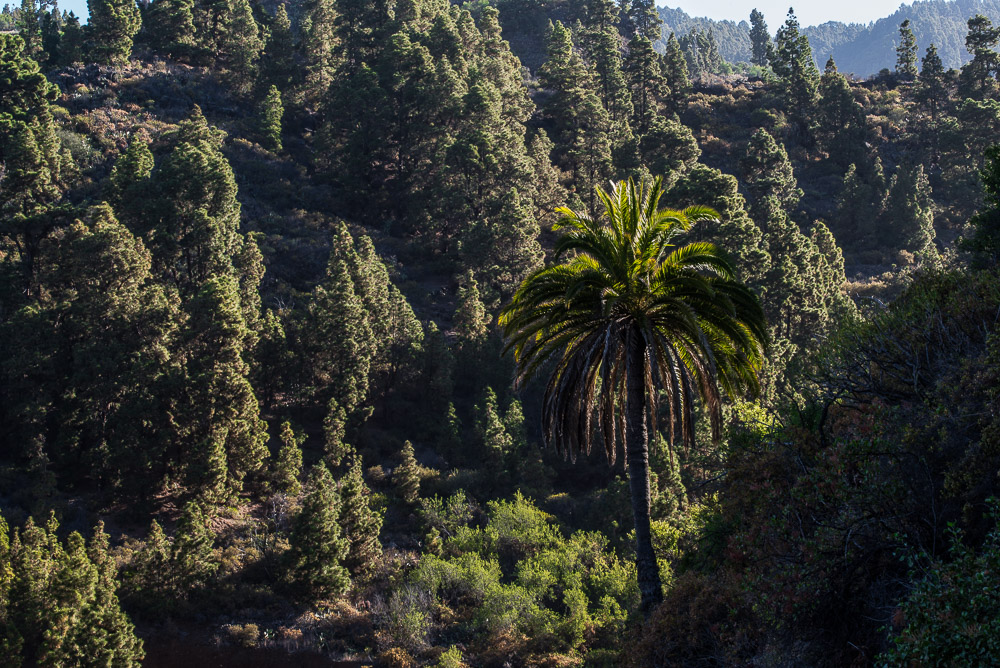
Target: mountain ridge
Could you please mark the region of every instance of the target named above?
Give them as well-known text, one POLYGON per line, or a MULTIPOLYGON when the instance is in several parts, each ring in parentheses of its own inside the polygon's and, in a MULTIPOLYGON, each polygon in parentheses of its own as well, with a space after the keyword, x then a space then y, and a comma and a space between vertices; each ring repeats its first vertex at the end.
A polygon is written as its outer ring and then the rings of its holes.
MULTIPOLYGON (((873 75, 883 68, 894 69, 899 26, 905 18, 910 20, 921 58, 931 43, 935 45, 946 68, 959 67, 971 58, 965 48, 968 19, 981 13, 995 23, 1000 23, 1000 0, 918 0, 910 5, 904 5, 888 16, 867 24, 830 21, 816 26, 805 27, 801 30, 809 39, 817 66, 821 68, 831 55, 841 71, 863 77, 873 75)), ((749 23, 745 20, 737 22, 732 20, 717 21, 703 17, 693 17, 680 9, 661 7, 659 13, 663 23, 664 41, 670 33, 685 34, 693 29, 712 30, 724 59, 731 63, 749 62, 750 54, 749 23)), ((772 36, 786 17, 764 17, 772 36)))

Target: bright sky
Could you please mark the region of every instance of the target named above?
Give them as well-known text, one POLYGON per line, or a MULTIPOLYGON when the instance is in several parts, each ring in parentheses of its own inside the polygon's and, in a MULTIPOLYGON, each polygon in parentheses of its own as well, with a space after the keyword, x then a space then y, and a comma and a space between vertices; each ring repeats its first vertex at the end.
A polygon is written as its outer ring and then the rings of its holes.
MULTIPOLYGON (((903 4, 898 0, 851 0, 823 1, 811 0, 791 3, 801 26, 806 27, 830 21, 840 21, 846 23, 868 23, 892 14, 903 4)), ((669 0, 665 2, 658 0, 656 5, 682 9, 694 18, 703 16, 717 20, 749 20, 750 12, 755 8, 762 13, 772 35, 785 20, 789 7, 789 0, 669 0)))
MULTIPOLYGON (((792 4, 800 23, 804 27, 832 21, 867 23, 889 15, 901 5, 900 0, 839 0, 834 2, 810 0, 792 4)), ((789 0, 668 0, 657 4, 682 9, 690 15, 696 17, 705 16, 718 20, 728 19, 736 21, 749 20, 750 11, 755 8, 763 13, 769 29, 772 35, 784 21, 789 7, 789 0)), ((59 4, 60 9, 72 11, 81 18, 87 16, 87 0, 62 0, 59 4)), ((18 0, 1 0, 15 6, 20 6, 18 0)))

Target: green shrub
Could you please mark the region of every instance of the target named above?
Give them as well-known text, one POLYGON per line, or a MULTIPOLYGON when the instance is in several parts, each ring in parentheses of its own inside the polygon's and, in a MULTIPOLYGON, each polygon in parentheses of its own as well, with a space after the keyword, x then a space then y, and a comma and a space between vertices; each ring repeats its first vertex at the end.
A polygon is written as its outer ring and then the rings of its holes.
POLYGON ((951 561, 933 560, 924 577, 914 587, 895 615, 895 621, 904 627, 894 641, 894 647, 882 656, 881 666, 896 666, 993 665, 1000 654, 1000 528, 993 529, 980 552, 974 551, 963 545, 960 531, 951 528, 951 561))

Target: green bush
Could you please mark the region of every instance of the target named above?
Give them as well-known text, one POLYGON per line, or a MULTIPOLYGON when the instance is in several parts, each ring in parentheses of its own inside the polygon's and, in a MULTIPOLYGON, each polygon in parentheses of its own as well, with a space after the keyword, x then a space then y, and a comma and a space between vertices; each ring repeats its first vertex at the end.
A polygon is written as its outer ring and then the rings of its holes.
POLYGON ((894 647, 882 656, 881 665, 893 666, 993 665, 1000 654, 1000 528, 993 529, 980 552, 975 551, 963 545, 960 531, 951 528, 951 561, 933 560, 925 577, 916 584, 897 612, 894 621, 904 626, 894 641, 894 647))

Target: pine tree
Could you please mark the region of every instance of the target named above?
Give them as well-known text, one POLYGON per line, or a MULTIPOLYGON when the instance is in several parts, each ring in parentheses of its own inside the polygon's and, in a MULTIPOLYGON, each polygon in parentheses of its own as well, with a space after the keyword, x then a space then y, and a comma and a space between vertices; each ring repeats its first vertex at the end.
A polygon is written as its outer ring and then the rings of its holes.
POLYGON ((347 415, 343 407, 339 405, 336 398, 331 398, 327 405, 327 412, 324 422, 325 445, 324 449, 326 462, 333 468, 339 467, 342 461, 354 452, 353 447, 344 440, 346 435, 347 415))
POLYGON ((113 556, 110 552, 108 535, 104 531, 103 522, 99 522, 87 546, 87 554, 96 571, 93 600, 85 610, 75 640, 78 654, 76 658, 80 663, 91 662, 101 665, 128 667, 140 665, 144 656, 142 641, 135 636, 134 626, 122 610, 118 599, 117 567, 113 556))
POLYGON ((5 646, 5 665, 69 666, 102 665, 138 668, 143 657, 142 642, 135 636, 133 626, 121 609, 115 592, 117 588, 115 564, 108 553, 107 536, 99 523, 89 549, 79 532, 71 532, 63 545, 57 536, 58 523, 53 513, 44 527, 37 526, 29 519, 22 532, 15 531, 11 541, 6 541, 6 523, 0 522, 4 537, 3 569, 9 584, 0 597, 0 642, 5 646))
POLYGON ((280 92, 276 86, 271 85, 267 95, 261 103, 258 113, 259 132, 262 139, 262 144, 269 150, 277 152, 282 150, 282 126, 283 106, 280 92))
POLYGON ((340 487, 341 504, 340 527, 350 546, 343 564, 354 576, 364 576, 370 573, 382 551, 379 536, 383 520, 379 513, 372 509, 370 503, 371 491, 364 482, 362 475, 362 458, 356 454, 340 487))
POLYGON ((300 47, 304 62, 302 66, 303 77, 299 95, 301 102, 310 108, 314 108, 329 89, 335 67, 333 57, 335 11, 332 0, 311 0, 304 6, 301 22, 301 40, 300 47))
POLYGON ((695 227, 693 232, 698 240, 710 241, 725 249, 736 267, 739 277, 755 288, 761 287, 766 273, 770 270, 771 258, 767 251, 767 243, 761 228, 747 215, 745 198, 739 193, 737 179, 716 169, 697 164, 677 181, 668 193, 669 200, 674 206, 683 207, 699 204, 711 207, 719 214, 720 222, 708 228, 695 227))
POLYGON ((650 128, 641 138, 640 149, 642 157, 651 174, 664 177, 664 183, 669 186, 695 166, 701 154, 697 141, 690 129, 675 119, 661 115, 654 118, 650 128))
MULTIPOLYGON (((6 371, 22 378, 19 393, 4 398, 9 419, 15 418, 25 431, 21 438, 45 440, 48 453, 75 478, 89 476, 107 490, 121 491, 124 485, 147 486, 152 462, 165 458, 161 440, 165 421, 143 411, 152 411, 153 398, 163 388, 159 385, 170 364, 162 354, 174 334, 177 313, 158 286, 151 285, 150 256, 144 245, 116 220, 109 206, 103 204, 88 211, 84 219, 71 225, 56 239, 49 240, 39 258, 39 300, 13 314, 6 323, 11 338, 4 342, 6 350, 32 350, 56 362, 45 366, 11 364, 6 371), (48 335, 25 340, 16 333, 41 327, 48 335), (132 447, 138 438, 143 440, 144 448, 132 447)), ((32 359, 19 354, 12 361, 32 359)))
POLYGON ((334 5, 335 15, 334 21, 337 50, 348 71, 352 71, 363 62, 372 62, 386 36, 386 29, 392 25, 393 12, 391 3, 386 0, 336 0, 334 5))
POLYGON ((747 191, 750 215, 760 224, 765 222, 762 211, 757 205, 767 197, 774 197, 786 213, 792 213, 804 193, 797 185, 792 166, 784 147, 780 144, 764 129, 758 129, 751 138, 744 156, 740 161, 740 168, 747 191))
POLYGON ((64 25, 62 36, 60 42, 60 54, 59 59, 61 65, 71 65, 82 61, 85 45, 85 38, 83 29, 80 24, 79 19, 73 12, 69 12, 64 25))
POLYGON ((62 30, 63 19, 58 9, 58 3, 54 0, 48 8, 41 11, 41 40, 43 53, 41 57, 45 62, 56 64, 62 62, 61 50, 62 30))
POLYGON ((966 47, 973 59, 962 66, 959 81, 959 96, 981 100, 995 97, 998 89, 995 76, 1000 66, 1000 57, 995 50, 1000 38, 1000 28, 994 28, 990 20, 980 13, 968 20, 968 31, 966 39, 966 47))
POLYGON ((62 149, 49 104, 58 94, 58 89, 40 72, 38 63, 30 58, 24 42, 18 36, 3 34, 0 38, 0 68, 5 74, 0 80, 0 153, 4 163, 3 186, 0 190, 0 249, 8 262, 17 264, 20 271, 19 299, 32 298, 36 295, 35 277, 37 256, 43 239, 55 228, 72 219, 59 211, 59 202, 68 185, 66 181, 72 166, 62 149))
POLYGON ((936 122, 941 109, 948 99, 948 90, 945 80, 945 71, 940 57, 934 44, 930 44, 922 61, 918 85, 914 95, 917 99, 931 114, 932 122, 936 122))
POLYGON ((189 452, 187 474, 192 485, 201 491, 206 500, 221 501, 230 492, 240 492, 245 477, 260 470, 266 457, 266 425, 259 417, 259 406, 249 379, 249 369, 243 359, 248 332, 240 306, 237 282, 230 277, 219 277, 208 280, 201 291, 185 307, 188 317, 181 340, 186 360, 182 373, 184 393, 176 419, 181 432, 176 437, 189 452))
POLYGON ((185 59, 193 56, 195 47, 194 0, 154 0, 149 6, 145 13, 144 33, 151 48, 158 53, 172 58, 185 59))
POLYGON ((580 200, 590 208, 594 205, 594 186, 610 178, 611 162, 610 119, 597 94, 592 76, 574 49, 570 31, 557 21, 551 30, 548 41, 548 58, 538 71, 542 85, 553 92, 542 113, 553 122, 555 150, 555 163, 570 174, 571 182, 580 200))
POLYGON ((915 37, 911 28, 909 19, 905 19, 900 25, 899 31, 900 35, 900 42, 896 48, 897 59, 896 68, 896 75, 903 81, 912 81, 916 78, 917 74, 916 62, 917 58, 917 45, 915 37))
POLYGON ((342 564, 348 555, 349 547, 348 541, 342 536, 339 521, 341 510, 341 500, 329 470, 321 462, 311 469, 301 509, 296 517, 289 538, 289 578, 301 595, 311 601, 343 594, 350 587, 350 579, 347 571, 342 564))
POLYGON ((88 0, 89 19, 88 27, 91 37, 91 48, 92 58, 99 63, 118 66, 127 64, 131 54, 133 39, 141 27, 141 16, 134 0, 88 0))
POLYGON ((978 268, 995 267, 1000 260, 1000 146, 993 146, 985 150, 984 166, 980 173, 984 194, 984 203, 981 209, 973 216, 969 222, 972 231, 970 236, 962 238, 958 243, 961 249, 972 254, 974 266, 978 268))
POLYGON ((133 557, 126 580, 130 601, 141 601, 144 608, 159 609, 168 608, 179 592, 175 579, 175 573, 171 561, 171 543, 159 522, 153 519, 145 541, 133 557))
POLYGON ((620 36, 617 28, 618 18, 617 6, 610 0, 588 0, 584 7, 585 11, 584 30, 581 37, 585 55, 594 68, 597 78, 598 90, 601 100, 613 123, 620 123, 631 115, 631 102, 623 74, 620 41, 620 36))
POLYGON ((869 236, 874 234, 873 227, 884 211, 886 195, 886 185, 881 162, 877 160, 871 165, 862 162, 859 166, 852 164, 845 174, 840 194, 837 201, 837 216, 841 237, 857 242, 868 242, 869 236))
POLYGON ((789 114, 795 119, 799 133, 804 139, 808 139, 808 120, 814 108, 817 96, 819 75, 812 57, 812 53, 807 37, 799 31, 799 22, 790 8, 786 21, 776 34, 775 48, 771 57, 771 67, 779 78, 785 107, 789 114))
POLYGON ((634 35, 639 35, 651 41, 662 39, 661 30, 662 21, 657 11, 653 0, 631 0, 628 12, 628 18, 631 25, 634 29, 634 35))
POLYGON ((896 249, 900 248, 925 254, 934 249, 933 204, 930 185, 921 165, 904 165, 890 180, 885 209, 886 223, 880 231, 879 240, 884 246, 896 249))
POLYGON ((291 24, 285 4, 281 2, 277 7, 274 18, 271 22, 269 36, 260 62, 262 79, 266 83, 276 87, 280 90, 289 91, 293 90, 296 83, 297 72, 295 57, 295 43, 291 24))
POLYGON ((521 402, 514 398, 512 398, 503 418, 504 429, 510 438, 511 446, 511 451, 515 453, 522 453, 527 447, 527 434, 521 402))
POLYGON ((290 423, 286 421, 282 424, 280 438, 282 444, 276 459, 274 475, 274 482, 276 490, 296 497, 301 491, 300 479, 302 471, 302 453, 301 446, 305 439, 305 434, 295 434, 290 423))
POLYGON ((846 169, 848 165, 859 162, 866 158, 868 137, 867 116, 861 105, 857 102, 845 77, 837 71, 836 66, 831 56, 828 62, 827 68, 820 81, 820 99, 817 133, 821 144, 835 162, 846 169))
POLYGON ((120 214, 124 208, 128 209, 125 214, 136 211, 136 200, 142 197, 139 185, 144 184, 151 174, 154 164, 154 159, 149 147, 149 137, 143 132, 137 132, 131 139, 125 152, 120 155, 112 169, 109 179, 109 201, 118 208, 120 214))
POLYGON ((420 484, 419 469, 414 454, 413 446, 409 441, 405 441, 401 455, 401 461, 393 473, 393 481, 403 502, 409 505, 415 504, 419 495, 420 484))
POLYGON ((37 60, 43 55, 42 44, 40 9, 37 0, 22 0, 17 20, 18 34, 23 41, 25 56, 37 60))
POLYGON ((750 20, 751 28, 750 32, 751 48, 751 54, 750 62, 760 67, 766 67, 769 63, 769 57, 771 49, 771 40, 763 14, 755 8, 750 15, 750 20))
POLYGON ((500 412, 497 397, 493 389, 487 386, 482 400, 477 409, 477 420, 476 429, 482 448, 484 458, 493 468, 502 467, 505 459, 513 449, 513 440, 505 428, 503 417, 500 412))
POLYGON ((213 548, 215 538, 209 523, 209 519, 200 503, 190 500, 184 506, 171 547, 170 558, 170 569, 176 593, 186 598, 209 584, 219 567, 219 563, 213 548))
POLYGON ((237 199, 237 187, 232 170, 221 149, 224 134, 208 125, 199 107, 195 107, 192 114, 172 137, 174 146, 151 176, 149 197, 141 216, 129 221, 134 228, 145 236, 154 259, 154 271, 166 282, 175 286, 183 298, 191 298, 211 276, 234 276, 233 258, 240 246, 240 205, 237 199))
POLYGON ((462 237, 462 261, 465 266, 476 267, 478 275, 481 279, 486 299, 491 303, 507 299, 516 289, 524 278, 542 265, 543 251, 538 240, 539 230, 538 225, 524 200, 516 190, 512 189, 507 193, 498 216, 474 223, 462 237))
POLYGON ((458 303, 455 314, 454 321, 455 330, 461 342, 475 345, 485 340, 489 320, 480 296, 477 282, 469 269, 462 278, 458 291, 458 303))
POLYGON ((358 297, 346 263, 330 255, 335 264, 329 265, 326 280, 314 289, 299 329, 300 358, 307 366, 303 374, 306 394, 317 396, 325 403, 333 398, 349 419, 362 406, 368 395, 369 387, 369 373, 374 352, 371 330, 362 301, 358 297))
POLYGON ((632 128, 642 137, 647 133, 660 112, 667 94, 667 83, 663 75, 659 57, 649 39, 637 34, 629 43, 625 67, 633 103, 634 113, 632 120, 632 128))
POLYGON ((254 83, 258 69, 258 62, 265 45, 261 29, 255 20, 249 0, 230 0, 230 6, 226 18, 226 25, 220 45, 221 51, 219 56, 228 71, 227 77, 233 89, 240 94, 246 94, 254 83))
POLYGON ((662 63, 664 79, 669 90, 670 110, 677 114, 684 109, 685 103, 692 87, 687 66, 679 42, 672 32, 667 41, 666 49, 662 63))
POLYGON ((215 64, 217 58, 222 52, 222 45, 225 39, 227 21, 231 12, 231 0, 197 0, 193 7, 192 14, 194 25, 194 48, 192 52, 194 61, 206 66, 215 64))

